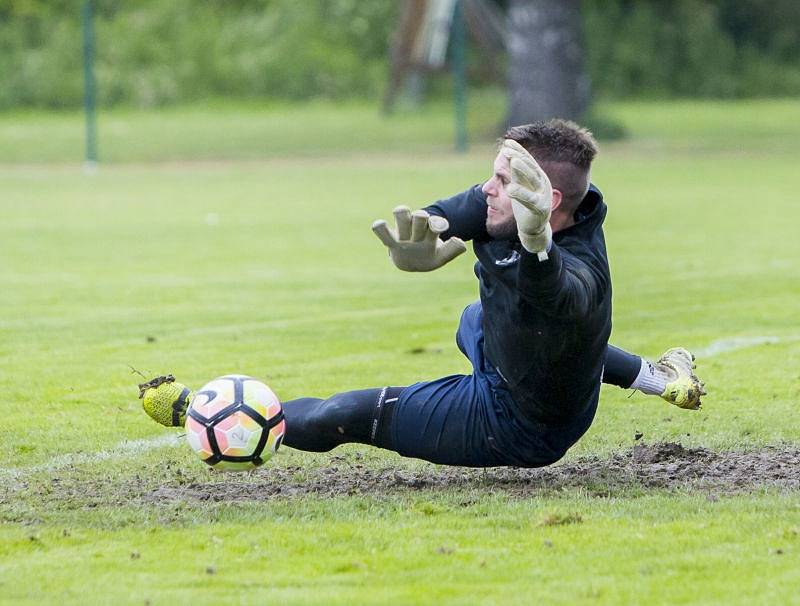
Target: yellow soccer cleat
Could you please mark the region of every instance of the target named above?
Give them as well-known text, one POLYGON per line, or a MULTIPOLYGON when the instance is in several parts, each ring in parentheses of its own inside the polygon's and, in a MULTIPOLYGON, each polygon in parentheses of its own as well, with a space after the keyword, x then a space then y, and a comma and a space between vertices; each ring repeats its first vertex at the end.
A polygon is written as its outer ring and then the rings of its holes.
POLYGON ((180 427, 184 426, 187 408, 195 394, 186 386, 176 381, 172 374, 164 376, 160 376, 139 385, 139 397, 142 401, 143 408, 150 417, 161 425, 180 427))
POLYGON ((704 384, 694 373, 695 363, 695 357, 686 349, 678 347, 667 350, 655 364, 656 368, 665 377, 666 383, 665 391, 660 396, 665 400, 681 408, 695 410, 701 408, 701 396, 706 395, 704 384))

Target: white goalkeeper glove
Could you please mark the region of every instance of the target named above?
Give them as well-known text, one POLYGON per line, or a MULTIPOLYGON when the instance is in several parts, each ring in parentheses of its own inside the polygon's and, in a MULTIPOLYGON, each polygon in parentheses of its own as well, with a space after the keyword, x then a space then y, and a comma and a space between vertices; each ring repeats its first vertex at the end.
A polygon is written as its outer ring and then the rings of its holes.
POLYGON ((425 210, 419 210, 412 213, 408 207, 398 206, 393 212, 397 226, 396 231, 390 229, 385 220, 378 220, 373 223, 372 230, 388 249, 390 257, 395 266, 403 271, 418 272, 432 271, 444 265, 465 251, 466 247, 461 239, 453 237, 444 242, 438 237, 449 228, 448 221, 442 217, 429 215, 425 210))
POLYGON ((537 254, 540 261, 548 259, 547 251, 552 241, 552 231, 549 223, 552 205, 552 186, 547 176, 528 151, 515 141, 506 138, 501 148, 501 152, 510 162, 511 182, 507 187, 507 192, 512 201, 512 207, 518 230, 518 234, 523 247, 529 252, 537 254))

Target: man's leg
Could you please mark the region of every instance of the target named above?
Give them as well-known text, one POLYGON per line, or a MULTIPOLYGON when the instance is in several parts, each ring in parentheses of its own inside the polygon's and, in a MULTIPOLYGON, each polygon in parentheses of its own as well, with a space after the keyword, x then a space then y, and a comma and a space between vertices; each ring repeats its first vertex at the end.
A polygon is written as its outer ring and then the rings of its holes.
POLYGON ((625 388, 636 389, 647 395, 656 395, 682 408, 695 409, 700 407, 702 395, 706 394, 703 382, 694 373, 694 355, 682 348, 673 348, 664 353, 658 361, 654 363, 609 344, 606 350, 603 382, 625 388))
POLYGON ((563 451, 548 441, 540 426, 523 415, 512 398, 505 383, 494 368, 487 364, 483 351, 482 308, 480 303, 475 303, 464 309, 455 340, 459 348, 472 364, 473 372, 468 375, 454 375, 409 386, 400 394, 392 420, 392 449, 402 455, 421 459, 438 464, 476 467, 507 466, 538 467, 552 463, 563 456, 563 451))
MULTIPOLYGON (((398 397, 404 391, 404 387, 386 387, 345 392, 326 399, 312 398, 301 398, 281 403, 287 428, 283 444, 302 450, 317 452, 328 451, 342 444, 353 442, 374 445, 382 448, 393 449, 390 427, 398 397)), ((155 421, 166 426, 183 426, 187 408, 195 393, 169 375, 157 378, 139 385, 144 410, 155 421)))
MULTIPOLYGON (((553 461, 558 456, 536 441, 535 432, 506 415, 506 406, 497 399, 511 397, 484 373, 478 372, 471 375, 455 375, 406 387, 392 387, 344 392, 327 399, 305 398, 283 402, 283 409, 287 425, 284 444, 304 451, 323 452, 345 443, 362 443, 392 450, 404 455, 442 464, 482 467, 501 465, 542 465, 553 461), (524 456, 516 454, 515 445, 526 447, 524 456), (537 456, 528 456, 532 450, 537 456)), ((482 334, 480 324, 480 305, 476 304, 465 310, 457 337, 458 346, 477 367, 482 369, 482 334)))
POLYGON ((285 445, 304 451, 324 452, 346 443, 361 443, 391 449, 392 445, 389 428, 394 406, 400 393, 405 389, 401 387, 387 387, 353 391, 337 394, 327 399, 302 398, 282 403, 287 426, 284 441, 285 445))
POLYGON ((604 383, 614 385, 623 388, 630 388, 639 375, 642 367, 642 358, 609 344, 606 350, 604 369, 602 379, 604 383))

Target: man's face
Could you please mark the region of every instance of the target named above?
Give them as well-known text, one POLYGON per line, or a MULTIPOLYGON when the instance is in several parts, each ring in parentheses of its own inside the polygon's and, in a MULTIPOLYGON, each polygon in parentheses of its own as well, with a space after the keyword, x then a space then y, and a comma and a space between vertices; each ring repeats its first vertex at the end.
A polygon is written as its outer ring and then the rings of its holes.
POLYGON ((498 153, 493 164, 493 175, 482 187, 482 191, 486 194, 488 206, 486 225, 489 235, 496 239, 511 239, 517 234, 517 225, 513 214, 511 198, 507 195, 506 188, 511 181, 510 162, 502 153, 498 153))

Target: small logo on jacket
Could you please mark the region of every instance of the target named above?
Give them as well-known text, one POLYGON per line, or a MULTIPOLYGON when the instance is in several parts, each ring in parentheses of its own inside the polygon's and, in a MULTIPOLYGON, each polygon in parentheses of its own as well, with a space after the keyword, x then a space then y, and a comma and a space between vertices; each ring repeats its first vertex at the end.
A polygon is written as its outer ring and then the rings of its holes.
POLYGON ((520 257, 520 253, 515 250, 503 259, 495 260, 495 265, 501 267, 506 267, 514 264, 519 261, 520 257))

